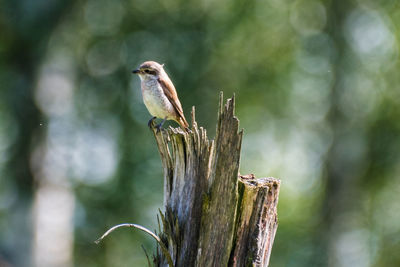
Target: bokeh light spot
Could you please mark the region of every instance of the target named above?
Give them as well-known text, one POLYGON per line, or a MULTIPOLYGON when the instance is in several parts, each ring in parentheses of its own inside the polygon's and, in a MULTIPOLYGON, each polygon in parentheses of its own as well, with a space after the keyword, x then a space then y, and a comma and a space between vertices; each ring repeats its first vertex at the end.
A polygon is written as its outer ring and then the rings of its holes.
POLYGON ((327 20, 325 7, 318 1, 313 1, 299 0, 294 3, 291 9, 290 14, 290 19, 292 26, 296 31, 302 35, 306 35, 313 34, 317 33, 321 31, 325 25, 327 20))
POLYGON ((89 49, 86 59, 88 69, 91 75, 95 76, 99 76, 111 74, 113 72, 119 67, 120 63, 120 59, 119 55, 120 51, 120 45, 117 41, 113 40, 105 40, 96 43, 89 49))
POLYGON ((346 21, 345 28, 345 37, 355 53, 359 55, 364 64, 368 69, 377 71, 382 67, 385 69, 392 65, 397 61, 398 49, 394 36, 383 17, 378 11, 365 9, 355 9, 349 16, 346 21))
POLYGON ((124 13, 124 9, 122 3, 117 0, 112 1, 102 0, 90 0, 86 3, 85 10, 85 18, 89 31, 94 35, 110 35, 115 33, 119 31, 119 28, 123 18, 124 13))

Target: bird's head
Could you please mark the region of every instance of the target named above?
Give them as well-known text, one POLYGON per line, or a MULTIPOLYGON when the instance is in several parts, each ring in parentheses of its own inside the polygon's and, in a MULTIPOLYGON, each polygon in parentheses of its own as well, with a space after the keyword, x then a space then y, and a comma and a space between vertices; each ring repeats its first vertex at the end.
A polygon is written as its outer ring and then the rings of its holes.
POLYGON ((158 79, 160 75, 164 74, 163 65, 164 64, 160 64, 154 61, 147 61, 143 63, 142 63, 139 68, 132 71, 132 73, 137 74, 138 74, 141 80, 158 79))

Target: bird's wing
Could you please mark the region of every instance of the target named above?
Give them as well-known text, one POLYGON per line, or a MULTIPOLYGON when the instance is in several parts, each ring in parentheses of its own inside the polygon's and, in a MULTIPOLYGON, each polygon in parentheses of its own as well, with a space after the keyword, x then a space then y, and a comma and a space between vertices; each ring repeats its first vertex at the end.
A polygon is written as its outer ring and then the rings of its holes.
POLYGON ((173 84, 170 80, 171 79, 159 77, 158 80, 164 92, 168 99, 175 109, 179 117, 183 120, 185 128, 186 127, 188 127, 188 124, 184 116, 183 110, 180 102, 177 95, 176 90, 173 84))

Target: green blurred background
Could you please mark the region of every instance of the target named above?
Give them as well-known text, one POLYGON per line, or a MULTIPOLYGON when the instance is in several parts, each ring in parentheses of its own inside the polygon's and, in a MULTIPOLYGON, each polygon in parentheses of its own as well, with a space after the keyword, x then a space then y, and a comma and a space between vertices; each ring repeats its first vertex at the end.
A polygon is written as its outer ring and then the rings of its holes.
POLYGON ((225 97, 237 96, 236 113, 245 132, 242 149, 241 174, 255 173, 257 177, 272 176, 282 179, 279 207, 279 226, 269 266, 400 266, 400 75, 399 50, 400 1, 394 0, 351 0, 335 1, 299 0, 232 0, 228 1, 146 0, 2 0, 0 7, 0 266, 145 266, 146 261, 141 244, 150 252, 154 251, 155 243, 143 233, 129 229, 117 230, 100 245, 92 243, 109 227, 124 222, 138 223, 152 229, 157 229, 156 211, 162 207, 162 169, 154 139, 146 125, 150 116, 142 102, 138 76, 131 75, 131 70, 147 59, 162 62, 177 88, 187 119, 192 105, 196 106, 197 122, 208 130, 210 138, 214 137, 219 91, 224 91, 225 97))

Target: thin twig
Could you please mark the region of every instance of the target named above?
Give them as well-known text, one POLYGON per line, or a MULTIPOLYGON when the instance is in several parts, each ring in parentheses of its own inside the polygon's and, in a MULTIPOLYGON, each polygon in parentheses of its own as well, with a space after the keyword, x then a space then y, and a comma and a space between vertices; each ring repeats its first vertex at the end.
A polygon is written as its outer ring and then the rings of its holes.
POLYGON ((142 226, 135 224, 124 223, 124 224, 115 225, 104 233, 100 238, 95 241, 96 244, 98 244, 108 235, 115 230, 121 227, 132 227, 136 228, 145 232, 154 238, 160 246, 161 249, 167 260, 169 267, 174 267, 172 259, 165 245, 158 236, 146 228, 142 226))

